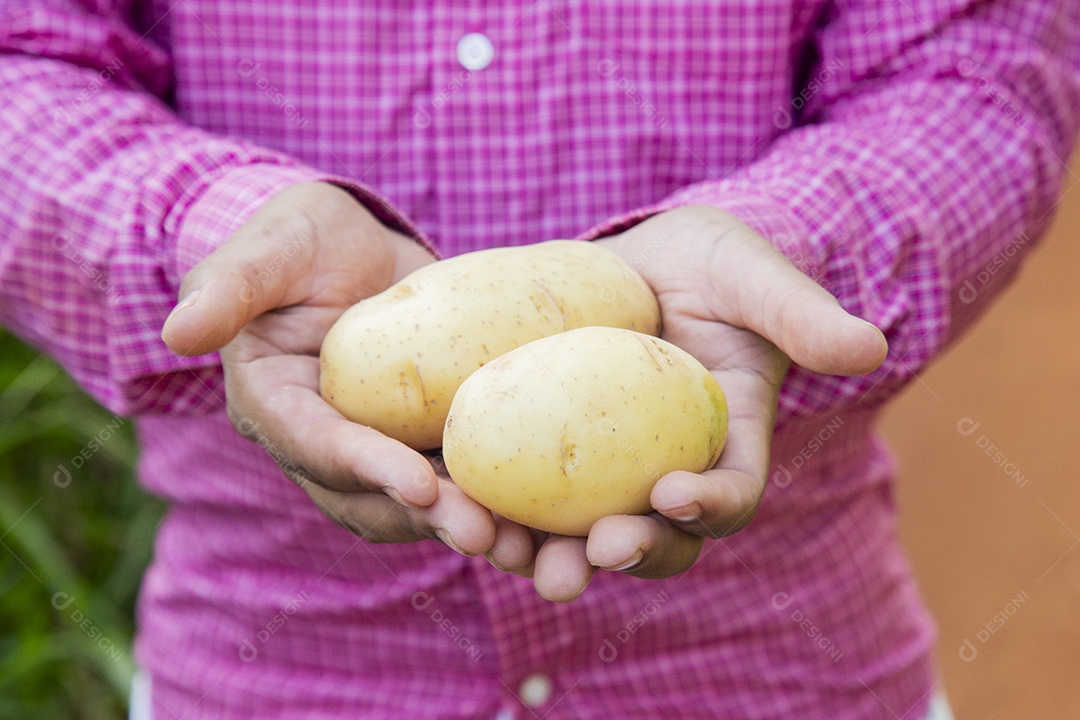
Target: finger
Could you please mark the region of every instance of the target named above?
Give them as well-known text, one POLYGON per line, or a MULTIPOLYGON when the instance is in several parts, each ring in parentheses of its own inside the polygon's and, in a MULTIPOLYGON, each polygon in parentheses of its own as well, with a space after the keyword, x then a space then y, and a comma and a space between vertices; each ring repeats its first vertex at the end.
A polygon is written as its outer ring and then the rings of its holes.
POLYGON ((491 564, 498 569, 525 577, 532 577, 536 550, 536 546, 530 529, 496 514, 494 520, 496 531, 494 544, 486 557, 491 564))
POLYGON ((438 486, 438 499, 429 507, 409 512, 417 520, 425 522, 438 539, 460 553, 471 556, 489 552, 495 542, 496 528, 492 512, 470 498, 455 484, 451 480, 440 479, 438 486))
POLYGON ((270 200, 216 250, 190 270, 181 283, 180 302, 167 319, 161 337, 173 351, 185 355, 199 355, 219 349, 232 339, 242 327, 263 312, 300 302, 310 291, 319 235, 328 218, 354 200, 346 191, 324 183, 305 183, 287 189, 270 200))
POLYGON ((598 520, 590 530, 586 551, 587 559, 591 564, 612 572, 621 572, 640 578, 658 579, 672 576, 688 570, 697 558, 703 545, 703 537, 684 532, 660 516, 654 514, 647 516, 610 516, 598 520))
POLYGON ((653 491, 655 509, 686 533, 712 538, 724 537, 745 528, 755 517, 766 484, 761 477, 734 470, 716 469, 700 474, 679 471, 667 474, 653 491))
POLYGON ((763 494, 770 460, 772 434, 775 422, 777 390, 771 379, 743 371, 728 370, 716 374, 728 395, 730 410, 727 441, 716 467, 701 474, 677 471, 662 477, 653 488, 650 499, 653 508, 671 520, 684 531, 710 537, 721 537, 742 529, 753 519, 763 494))
POLYGON ((567 603, 577 598, 585 590, 596 568, 589 563, 586 554, 586 538, 551 535, 541 546, 536 557, 533 580, 536 590, 540 596, 552 602, 567 603))
POLYGON ((291 464, 300 469, 317 484, 332 490, 351 492, 362 490, 381 491, 410 506, 423 507, 435 502, 437 495, 436 474, 426 458, 410 448, 368 427, 348 421, 322 399, 318 392, 318 358, 297 356, 269 356, 245 362, 226 365, 226 394, 230 398, 229 413, 234 426, 243 435, 257 441, 282 465, 291 464))
POLYGON ((723 228, 718 253, 720 266, 709 268, 714 290, 720 303, 736 313, 733 322, 756 332, 774 343, 798 364, 815 372, 839 375, 856 375, 871 372, 883 362, 888 350, 886 338, 877 327, 846 312, 832 295, 791 263, 783 254, 745 224, 733 220, 723 228), (731 282, 731 269, 738 267, 739 281, 731 282))
POLYGON ((365 540, 377 543, 397 543, 412 542, 424 539, 437 539, 461 554, 471 556, 488 552, 495 541, 495 524, 490 512, 469 498, 449 481, 441 480, 437 500, 430 507, 419 509, 406 507, 383 495, 365 492, 344 493, 328 490, 312 483, 303 483, 303 488, 323 513, 339 524, 365 540))

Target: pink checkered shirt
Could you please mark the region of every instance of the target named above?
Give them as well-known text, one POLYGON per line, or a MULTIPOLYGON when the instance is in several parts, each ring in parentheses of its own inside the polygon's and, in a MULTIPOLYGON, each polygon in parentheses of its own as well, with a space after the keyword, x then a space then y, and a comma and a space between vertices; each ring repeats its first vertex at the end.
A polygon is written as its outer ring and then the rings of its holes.
POLYGON ((138 417, 142 483, 171 502, 141 594, 137 659, 153 678, 155 718, 668 718, 808 719, 921 718, 931 698, 933 632, 896 539, 892 462, 871 428, 877 409, 982 311, 1020 264, 1011 260, 1048 222, 1080 115, 1080 4, 1066 0, 784 0, 486 3, 208 0, 0 0, 0 320, 59 361, 108 408, 138 417), (771 486, 751 527, 708 545, 692 571, 664 582, 600 573, 582 598, 566 606, 541 601, 529 583, 432 543, 370 546, 325 519, 262 451, 229 428, 218 357, 177 358, 157 337, 183 275, 276 191, 318 177, 345 182, 387 222, 426 237, 447 256, 490 246, 608 233, 666 207, 708 202, 741 216, 858 314, 884 329, 892 347, 884 366, 870 376, 843 380, 793 369, 782 393, 771 486))

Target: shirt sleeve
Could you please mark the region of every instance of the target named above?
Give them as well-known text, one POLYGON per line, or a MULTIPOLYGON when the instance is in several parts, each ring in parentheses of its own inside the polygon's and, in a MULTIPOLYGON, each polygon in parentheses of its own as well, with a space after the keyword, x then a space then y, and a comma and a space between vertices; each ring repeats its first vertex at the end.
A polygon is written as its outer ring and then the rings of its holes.
POLYGON ((853 403, 878 403, 897 391, 983 310, 1019 267, 1019 260, 1049 222, 1064 179, 1077 183, 1065 165, 1076 133, 1080 104, 1080 4, 1069 0, 1010 0, 998 2, 927 0, 850 0, 836 3, 811 44, 810 72, 794 83, 797 90, 790 104, 776 109, 773 121, 783 132, 758 160, 722 178, 684 188, 657 204, 614 219, 590 231, 589 238, 613 233, 660 211, 692 203, 726 208, 771 240, 798 267, 833 293, 849 311, 881 327, 891 349, 883 366, 871 375, 854 378, 826 377, 793 367, 781 393, 779 421, 828 412, 853 403))
POLYGON ((117 413, 205 412, 223 405, 218 356, 178 358, 160 341, 159 334, 185 272, 225 240, 268 198, 291 184, 321 179, 346 186, 386 224, 418 237, 415 228, 379 196, 361 184, 314 170, 291 157, 235 139, 215 136, 181 122, 166 103, 172 78, 168 55, 130 27, 108 1, 0 2, 0 322, 56 359, 98 400, 117 413))

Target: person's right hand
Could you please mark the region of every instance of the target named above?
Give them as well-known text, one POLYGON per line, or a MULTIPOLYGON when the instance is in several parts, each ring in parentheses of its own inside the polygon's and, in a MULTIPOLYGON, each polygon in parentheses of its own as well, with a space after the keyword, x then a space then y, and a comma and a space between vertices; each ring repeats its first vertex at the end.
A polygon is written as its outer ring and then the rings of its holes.
POLYGON ((188 273, 181 284, 180 301, 161 330, 164 342, 177 354, 198 355, 220 350, 225 374, 228 415, 236 429, 265 448, 292 480, 300 485, 324 513, 359 536, 373 542, 406 542, 436 537, 465 555, 487 552, 495 542, 495 522, 490 512, 469 498, 447 478, 438 478, 426 457, 368 427, 348 421, 320 398, 318 350, 330 326, 351 305, 382 290, 435 258, 412 239, 386 228, 344 189, 319 182, 294 185, 272 197, 243 227, 188 273))

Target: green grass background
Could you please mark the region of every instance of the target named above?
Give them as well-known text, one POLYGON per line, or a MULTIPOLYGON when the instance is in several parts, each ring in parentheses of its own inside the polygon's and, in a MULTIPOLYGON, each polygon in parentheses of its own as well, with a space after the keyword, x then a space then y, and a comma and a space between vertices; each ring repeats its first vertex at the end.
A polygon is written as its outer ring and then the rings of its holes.
POLYGON ((4 719, 124 718, 133 664, 131 646, 135 600, 140 579, 152 553, 153 539, 164 505, 139 489, 134 482, 135 441, 131 423, 98 406, 55 364, 0 329, 0 717, 4 719))

